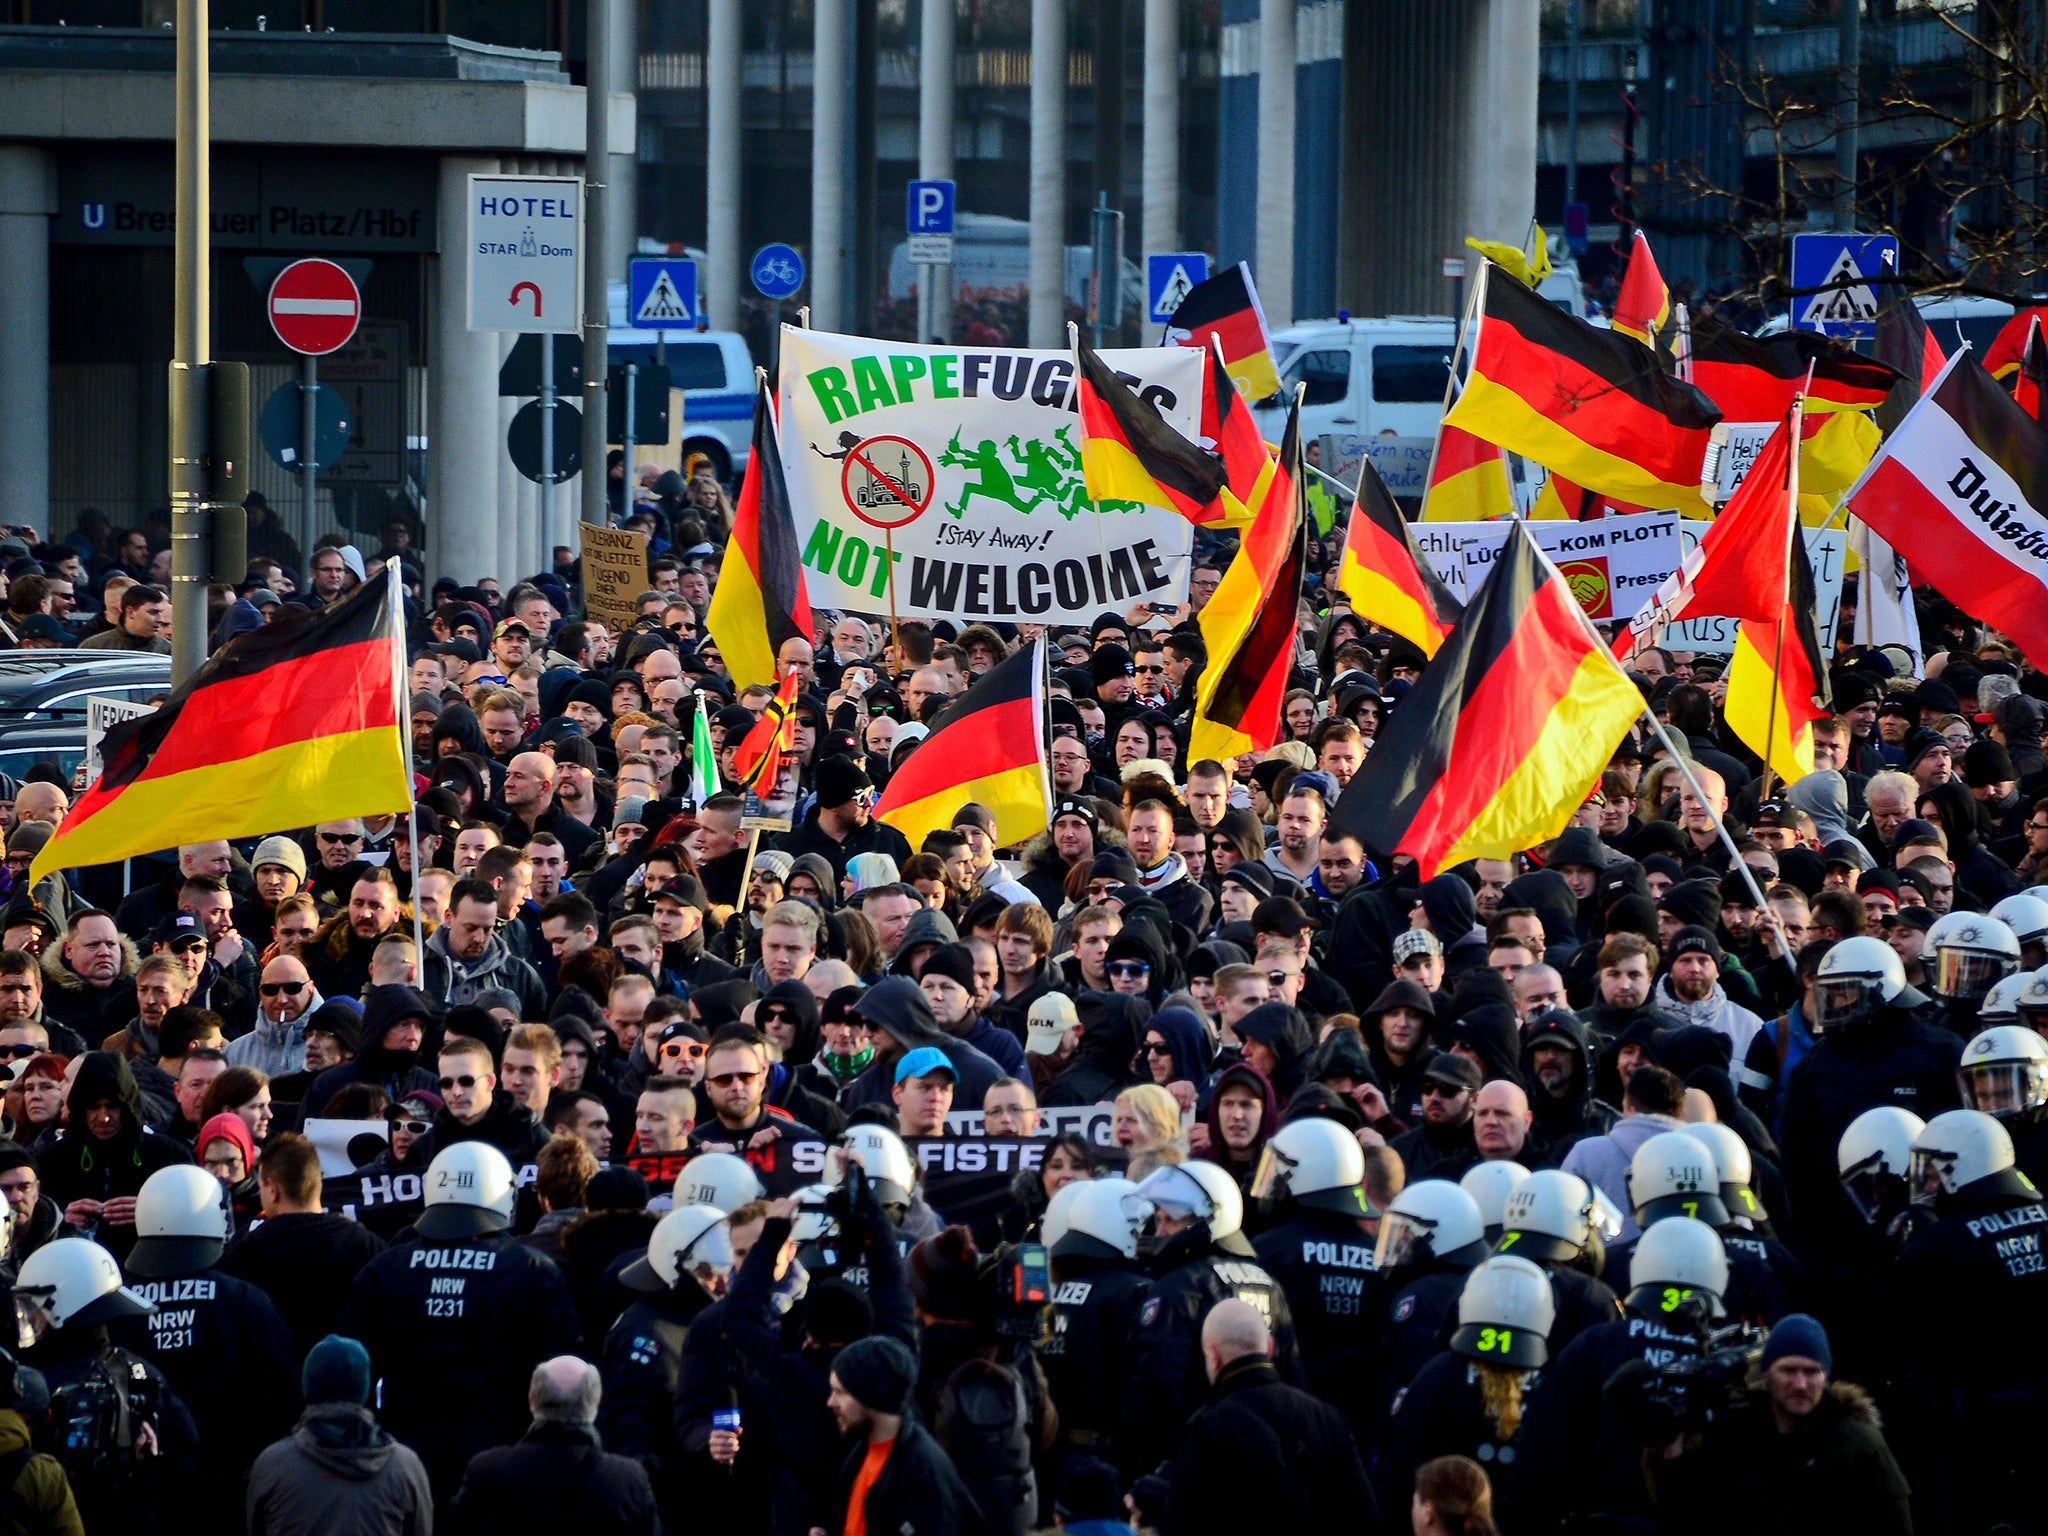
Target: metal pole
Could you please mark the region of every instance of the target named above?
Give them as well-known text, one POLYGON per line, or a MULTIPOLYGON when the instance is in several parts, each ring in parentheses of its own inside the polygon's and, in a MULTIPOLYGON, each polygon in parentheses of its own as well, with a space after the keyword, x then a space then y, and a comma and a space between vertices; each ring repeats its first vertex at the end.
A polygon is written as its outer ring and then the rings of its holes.
POLYGON ((1834 201, 1835 226, 1839 230, 1854 229, 1858 175, 1860 68, 1860 0, 1841 0, 1838 17, 1838 49, 1839 83, 1835 164, 1837 183, 1834 201))
POLYGON ((301 454, 300 467, 302 528, 299 543, 302 551, 310 551, 314 542, 317 507, 316 479, 319 466, 316 461, 318 379, 316 357, 307 354, 302 360, 302 374, 300 384, 300 404, 301 454))
POLYGON ((587 5, 586 54, 586 142, 585 171, 582 432, 581 521, 598 527, 607 525, 608 498, 607 451, 608 305, 607 220, 609 159, 610 5, 596 0, 587 5))
POLYGON ((1565 184, 1564 201, 1570 203, 1578 201, 1578 146, 1581 0, 1567 0, 1566 14, 1567 28, 1567 67, 1565 184))
POLYGON ((1259 24, 1259 56, 1254 265, 1256 281, 1264 310, 1273 325, 1287 326, 1294 316, 1293 284, 1295 224, 1297 0, 1262 0, 1259 24))
POLYGON ((539 521, 544 542, 550 535, 555 474, 554 453, 554 425, 556 398, 554 371, 554 335, 543 334, 538 337, 541 346, 540 377, 540 462, 539 521))
POLYGON ((1144 15, 1142 197, 1142 244, 1144 253, 1166 252, 1180 249, 1179 189, 1180 179, 1180 0, 1146 0, 1144 15))
POLYGON ((1065 266, 1066 119, 1069 71, 1066 0, 1031 0, 1031 24, 1029 184, 1029 292, 1027 308, 1027 344, 1033 347, 1057 347, 1066 323, 1064 288, 1065 266))
MULTIPOLYGON (((951 180, 954 176, 956 44, 956 0, 922 0, 920 23, 919 81, 919 178, 929 180, 951 180)), ((927 265, 920 278, 918 343, 952 339, 952 267, 927 265)))
POLYGON ((207 49, 209 22, 208 0, 178 0, 176 51, 176 225, 174 237, 174 354, 170 382, 170 487, 172 532, 173 681, 180 684, 204 663, 206 652, 206 585, 209 566, 206 457, 210 434, 206 367, 210 362, 210 111, 207 49))
POLYGON ((633 511, 635 428, 635 410, 637 403, 637 363, 629 362, 624 365, 624 388, 622 438, 623 471, 620 513, 617 519, 606 518, 607 526, 617 526, 633 511))
POLYGON ((701 308, 714 325, 730 330, 740 328, 741 275, 744 269, 742 207, 743 146, 742 85, 743 57, 742 12, 741 0, 709 0, 705 60, 707 258, 703 270, 701 308))
POLYGON ((851 131, 849 68, 853 40, 849 12, 853 0, 815 0, 813 21, 814 63, 811 193, 812 204, 810 289, 821 327, 840 330, 845 325, 847 190, 846 141, 851 131))

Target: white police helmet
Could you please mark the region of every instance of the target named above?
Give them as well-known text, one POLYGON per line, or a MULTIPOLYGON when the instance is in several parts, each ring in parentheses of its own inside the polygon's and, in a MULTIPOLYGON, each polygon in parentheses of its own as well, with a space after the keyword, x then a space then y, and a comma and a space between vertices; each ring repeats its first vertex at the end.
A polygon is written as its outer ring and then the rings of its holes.
POLYGON ((2019 1022, 2039 1031, 2048 1031, 2048 965, 2024 977, 2016 1000, 2019 1022))
POLYGON ((1728 1224, 1729 1212, 1719 1193, 1719 1171, 1712 1150, 1702 1141, 1675 1130, 1650 1137, 1637 1148, 1627 1175, 1627 1185, 1637 1222, 1645 1230, 1664 1218, 1683 1217, 1698 1219, 1717 1229, 1728 1224))
POLYGON ((1467 1277, 1458 1302, 1458 1325, 1450 1341, 1450 1349, 1481 1363, 1523 1369, 1539 1368, 1548 1361, 1547 1337, 1555 1321, 1555 1297, 1550 1277, 1539 1265, 1524 1257, 1497 1254, 1476 1266, 1467 1277))
POLYGON ((1842 1187, 1867 1223, 1875 1223, 1883 1214, 1904 1208, 1914 1142, 1927 1124, 1916 1114, 1893 1105, 1881 1105, 1862 1112, 1848 1125, 1838 1143, 1837 1162, 1842 1187))
MULTIPOLYGON (((898 1218, 911 1202, 916 1182, 914 1165, 904 1142, 893 1132, 881 1125, 863 1123, 847 1127, 838 1144, 862 1167, 882 1207, 898 1218)), ((827 1158, 824 1182, 834 1187, 845 1181, 845 1171, 836 1158, 827 1158)))
POLYGON ((145 1315, 155 1310, 154 1305, 122 1284, 121 1270, 111 1254, 96 1242, 81 1238, 61 1238, 47 1242, 23 1262, 14 1285, 15 1295, 28 1303, 39 1325, 58 1330, 70 1326, 93 1327, 117 1318, 145 1315))
POLYGON ((1234 1179, 1222 1167, 1202 1159, 1186 1163, 1160 1166, 1137 1186, 1135 1193, 1161 1212, 1179 1218, 1191 1217, 1205 1221, 1212 1240, 1220 1241, 1241 1231, 1243 1215, 1242 1195, 1234 1179))
POLYGON ((1473 1166, 1459 1180, 1460 1187, 1473 1197, 1480 1210, 1488 1241, 1496 1240, 1505 1226, 1505 1205, 1512 1193, 1531 1176, 1530 1171, 1518 1162, 1502 1159, 1483 1161, 1473 1166))
POLYGON ((1837 941, 1823 956, 1815 975, 1815 1009, 1811 1023, 1817 1034, 1864 1022, 1901 995, 1907 984, 1902 962, 1890 945, 1879 939, 1860 935, 1837 941))
POLYGON ((1688 1122, 1682 1126, 1681 1133, 1691 1136, 1707 1147, 1714 1159, 1721 1198, 1731 1216, 1753 1222, 1767 1219, 1768 1214, 1753 1190, 1753 1161, 1749 1147, 1732 1127, 1720 1122, 1688 1122))
POLYGON ((711 1205, 691 1204, 678 1207, 662 1218, 650 1236, 646 1254, 620 1272, 620 1281, 633 1290, 655 1293, 676 1286, 684 1275, 700 1280, 715 1295, 733 1266, 734 1259, 728 1214, 711 1205))
POLYGON ((179 1277, 215 1266, 232 1234, 232 1212, 228 1188, 218 1178, 192 1163, 162 1167, 145 1180, 136 1198, 135 1221, 137 1239, 126 1263, 129 1273, 147 1278, 179 1277))
POLYGON ((1364 1152, 1355 1136, 1333 1120, 1320 1116, 1312 1116, 1288 1122, 1270 1137, 1261 1155, 1250 1190, 1254 1200, 1276 1206, 1285 1202, 1357 1216, 1370 1214, 1361 1187, 1364 1176, 1364 1152))
POLYGON ((1502 1232, 1495 1251, 1526 1256, 1537 1261, 1566 1262, 1583 1253, 1594 1236, 1594 1189, 1580 1176, 1552 1168, 1533 1172, 1507 1195, 1502 1210, 1502 1232))
POLYGON ((1060 1193, 1072 1189, 1077 1193, 1068 1206, 1064 1231, 1048 1245, 1055 1259, 1076 1257, 1136 1259, 1141 1236, 1155 1208, 1138 1193, 1139 1186, 1123 1178, 1107 1178, 1064 1186, 1060 1193))
POLYGON ((2036 973, 2020 971, 1999 979, 1985 994, 1978 1007, 1977 1021, 1981 1027, 2016 1024, 2020 1022, 2019 1000, 2036 973))
POLYGON ((1691 1309, 1688 1305, 1703 1297, 1708 1317, 1721 1317, 1730 1274, 1725 1249, 1719 1234, 1701 1220, 1673 1215, 1644 1230, 1630 1258, 1628 1303, 1639 1315, 1679 1317, 1691 1309))
POLYGON ((2012 1023, 1983 1029, 1964 1046, 1956 1075, 1964 1104, 2003 1121, 2025 1117, 2048 1102, 2048 1042, 2032 1029, 2012 1023))
POLYGON ((1380 1223, 1375 1254, 1375 1267, 1382 1271, 1431 1258, 1450 1263, 1476 1262, 1486 1255, 1484 1222, 1476 1200, 1457 1184, 1445 1179, 1425 1179, 1409 1185, 1391 1202, 1380 1223))
POLYGON ((453 1241, 506 1230, 512 1221, 516 1191, 513 1170, 505 1155, 489 1143, 471 1140, 445 1148, 434 1157, 425 1174, 425 1207, 414 1227, 422 1237, 435 1241, 453 1241))
POLYGON ((1927 931, 1924 948, 1934 956, 1932 991, 1946 1000, 1974 1001, 1983 997, 1997 980, 2018 970, 2021 958, 2020 945, 2011 928, 1998 918, 1976 912, 1952 912, 1937 919, 1927 931))
POLYGON ((1065 1184, 1050 1197, 1040 1224, 1040 1243, 1049 1248, 1067 1233, 1070 1215, 1074 1202, 1091 1181, 1082 1179, 1065 1184))
POLYGON ((694 1204, 709 1205, 728 1213, 765 1196, 765 1187, 753 1167, 743 1158, 730 1153, 704 1153, 691 1158, 676 1179, 673 1188, 673 1202, 676 1207, 694 1204))
POLYGON ((2031 944, 2048 944, 2048 902, 2033 894, 2021 892, 2006 897, 1992 906, 1989 915, 2006 923, 2022 947, 2031 944))
POLYGON ((1986 1179, 1991 1179, 2015 1169, 2015 1154, 2010 1134, 1995 1118, 1977 1110, 1963 1109, 1946 1111, 1930 1120, 1914 1141, 1909 1179, 1915 1204, 1935 1204, 1986 1179))

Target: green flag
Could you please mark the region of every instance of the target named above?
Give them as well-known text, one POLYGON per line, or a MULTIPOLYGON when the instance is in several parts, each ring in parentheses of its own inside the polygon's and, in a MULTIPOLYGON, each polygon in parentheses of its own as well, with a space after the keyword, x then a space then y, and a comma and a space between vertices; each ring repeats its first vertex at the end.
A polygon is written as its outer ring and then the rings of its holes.
POLYGON ((717 770, 704 694, 700 691, 697 695, 697 709, 692 740, 689 797, 694 807, 700 809, 717 791, 717 770))

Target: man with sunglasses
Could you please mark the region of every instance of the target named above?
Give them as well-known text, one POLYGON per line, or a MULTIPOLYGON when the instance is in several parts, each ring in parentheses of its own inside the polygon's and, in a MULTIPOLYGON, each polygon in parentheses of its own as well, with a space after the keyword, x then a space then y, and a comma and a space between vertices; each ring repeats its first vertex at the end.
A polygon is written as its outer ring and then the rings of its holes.
POLYGON ((859 853, 880 852, 893 857, 899 869, 913 854, 904 834, 870 816, 876 792, 865 770, 851 758, 835 755, 822 759, 815 768, 816 802, 799 826, 779 839, 778 847, 792 858, 808 853, 820 854, 832 867, 834 883, 844 879, 848 860, 859 853))
POLYGON ((767 1038, 749 1025, 730 1025, 718 1031, 706 1055, 698 1096, 712 1109, 711 1117, 701 1118, 689 1134, 689 1146, 696 1151, 719 1151, 742 1154, 785 1138, 815 1136, 817 1132, 783 1109, 766 1102, 772 1054, 767 1038))
POLYGON ((302 1071, 306 1060, 305 1029, 307 1018, 324 1003, 300 959, 282 954, 265 965, 260 978, 256 1028, 229 1043, 225 1053, 230 1065, 254 1067, 274 1078, 302 1071))
POLYGON ((429 1129, 407 1153, 407 1164, 424 1168, 442 1150, 465 1141, 482 1141, 501 1151, 516 1172, 534 1160, 549 1137, 531 1110, 500 1085, 496 1065, 488 1045, 465 1036, 450 1036, 438 1057, 438 1084, 444 1107, 434 1117, 429 1129))

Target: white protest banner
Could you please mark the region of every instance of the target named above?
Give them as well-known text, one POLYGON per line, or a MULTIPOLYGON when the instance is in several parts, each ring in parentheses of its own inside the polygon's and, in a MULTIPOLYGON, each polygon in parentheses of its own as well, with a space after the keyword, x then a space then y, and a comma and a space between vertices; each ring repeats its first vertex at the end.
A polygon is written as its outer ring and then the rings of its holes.
POLYGON ((83 769, 85 781, 88 785, 99 777, 103 766, 98 752, 108 729, 116 723, 153 713, 156 706, 108 696, 88 695, 86 701, 86 733, 83 769))
MULTIPOLYGON (((1816 629, 1825 650, 1836 629, 1842 593, 1848 535, 1844 529, 1803 527, 1814 578, 1817 604, 1816 629)), ((1700 616, 1670 626, 1658 643, 1666 649, 1707 654, 1731 654, 1740 622, 1724 616, 1700 616)), ((1681 524, 1680 535, 1683 546, 1682 559, 1689 554, 1711 524, 1689 519, 1681 524)))
MULTIPOLYGON (((1666 510, 1583 521, 1545 520, 1525 523, 1539 546, 1555 562, 1588 615, 1595 622, 1627 623, 1675 569, 1681 556, 1678 513, 1666 510)), ((1412 525, 1416 540, 1440 577, 1460 601, 1469 601, 1483 581, 1512 525, 1506 520, 1479 522, 1420 522, 1412 525)))
MULTIPOLYGON (((815 608, 887 611, 893 555, 895 610, 903 616, 1077 624, 1141 600, 1176 605, 1186 601, 1193 525, 1171 510, 1124 502, 1092 503, 1085 494, 1070 354, 1064 351, 921 346, 784 327, 779 407, 783 456, 808 594, 815 608)), ((1182 434, 1196 435, 1205 357, 1195 348, 1108 350, 1101 355, 1182 434)))

